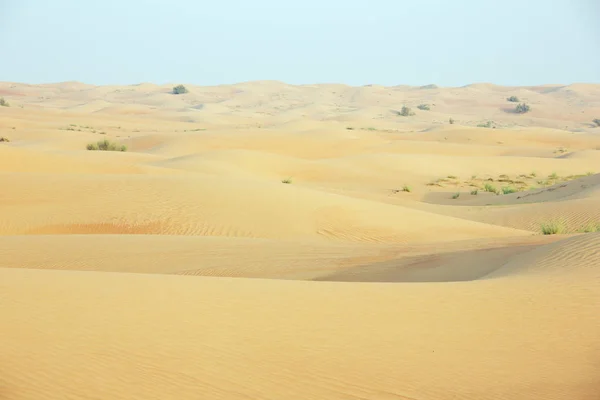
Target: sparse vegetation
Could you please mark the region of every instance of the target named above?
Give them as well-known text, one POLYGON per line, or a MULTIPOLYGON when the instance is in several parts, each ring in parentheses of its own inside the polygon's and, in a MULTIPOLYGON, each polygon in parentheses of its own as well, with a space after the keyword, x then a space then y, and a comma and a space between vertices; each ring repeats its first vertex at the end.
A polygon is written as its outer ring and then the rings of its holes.
POLYGON ((10 142, 10 140, 8 138, 4 137, 0 137, 0 142, 10 142))
POLYGON ((407 192, 411 192, 412 190, 410 186, 406 185, 404 185, 402 189, 402 191, 407 192))
POLYGON ((474 190, 473 190, 469 193, 472 195, 478 195, 478 190, 476 189, 474 190))
POLYGON ((558 173, 554 172, 547 177, 550 179, 555 180, 559 179, 558 173))
POLYGON ((494 127, 493 123, 494 125, 493 121, 487 121, 486 123, 482 123, 477 125, 477 127, 488 128, 492 128, 494 127))
POLYGON ((508 96, 507 101, 517 103, 520 101, 517 96, 516 98, 516 96, 513 96, 515 95, 509 97, 508 96))
POLYGON ((449 124, 455 124, 455 120, 453 118, 449 118, 449 124))
POLYGON ((177 94, 183 94, 188 93, 188 89, 183 85, 182 86, 181 84, 174 87, 173 88, 173 94, 179 95, 177 94))
POLYGON ((596 118, 598 119, 594 119, 593 122, 597 127, 600 127, 600 118, 596 118))
POLYGON ((497 191, 496 187, 489 183, 486 183, 484 186, 484 191, 494 193, 498 192, 497 191))
POLYGON ((502 190, 503 194, 505 194, 505 195, 517 192, 517 189, 516 189, 512 187, 508 186, 509 187, 503 187, 502 190))
POLYGON ((413 112, 412 112, 411 108, 404 106, 403 106, 401 110, 402 111, 397 111, 397 113, 398 115, 407 117, 408 116, 412 116, 416 114, 413 112))
POLYGON ((425 111, 430 111, 430 106, 427 104, 421 104, 416 107, 419 109, 425 111))
POLYGON ((580 230, 583 233, 587 233, 600 232, 600 223, 589 223, 580 230))
POLYGON ((555 220, 553 221, 543 222, 541 225, 541 230, 544 235, 550 235, 563 233, 566 230, 565 225, 562 221, 555 220))
POLYGON ((288 178, 284 179, 280 182, 286 184, 290 184, 292 183, 292 179, 291 178, 288 178))
POLYGON ((452 175, 448 175, 447 178, 450 179, 457 179, 457 176, 452 175))
POLYGON ((459 192, 455 193, 452 197, 452 199, 458 199, 460 197, 460 193, 459 192))
POLYGON ((91 143, 87 145, 87 150, 96 151, 119 151, 123 152, 127 151, 127 146, 118 144, 105 139, 106 140, 99 141, 95 143, 91 143))
POLYGON ((0 97, 0 106, 6 107, 10 107, 10 104, 2 97, 0 97))
POLYGON ((515 112, 519 114, 523 114, 529 112, 531 108, 530 107, 529 105, 525 103, 520 103, 522 104, 518 104, 515 109, 515 112))

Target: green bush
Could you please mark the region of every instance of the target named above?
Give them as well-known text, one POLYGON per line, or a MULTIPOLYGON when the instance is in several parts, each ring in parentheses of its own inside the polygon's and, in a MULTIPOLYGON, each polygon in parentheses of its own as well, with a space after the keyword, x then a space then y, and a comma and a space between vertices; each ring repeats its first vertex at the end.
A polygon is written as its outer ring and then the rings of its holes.
POLYGON ((509 194, 517 192, 518 191, 514 188, 509 186, 510 187, 503 187, 502 190, 503 194, 509 194))
POLYGON ((183 94, 188 93, 188 91, 186 87, 182 85, 178 85, 173 88, 173 94, 183 94))
POLYGON ((518 104, 515 109, 515 112, 519 114, 523 114, 528 112, 530 111, 530 107, 528 104, 522 103, 520 104, 518 104))
POLYGON ((10 107, 10 104, 2 97, 0 97, 0 106, 9 107, 10 107))
POLYGON ((507 98, 507 101, 512 102, 518 103, 521 100, 517 99, 519 98, 515 96, 511 96, 507 98))
POLYGON ((545 222, 541 224, 541 230, 544 235, 550 235, 563 233, 566 229, 565 224, 561 221, 548 221, 550 222, 545 222))
POLYGON ((456 121, 452 118, 449 118, 449 124, 454 124, 455 122, 456 121))
POLYGON ((493 121, 488 121, 485 123, 480 124, 476 125, 479 127, 486 128, 492 128, 493 126, 493 121))
POLYGON ((119 151, 123 152, 127 151, 127 147, 124 145, 120 145, 116 143, 111 142, 106 139, 105 140, 99 141, 95 143, 91 143, 87 145, 87 150, 98 151, 119 151))
POLYGON ((484 191, 493 193, 497 193, 497 189, 491 184, 490 183, 486 183, 484 186, 484 191))
POLYGON ((600 119, 594 119, 593 122, 597 127, 600 127, 600 119))
POLYGON ((430 110, 430 106, 427 104, 421 104, 417 106, 417 108, 424 111, 428 111, 430 110))
POLYGON ((403 106, 401 110, 402 111, 397 112, 398 115, 403 116, 411 116, 415 115, 409 107, 403 106))

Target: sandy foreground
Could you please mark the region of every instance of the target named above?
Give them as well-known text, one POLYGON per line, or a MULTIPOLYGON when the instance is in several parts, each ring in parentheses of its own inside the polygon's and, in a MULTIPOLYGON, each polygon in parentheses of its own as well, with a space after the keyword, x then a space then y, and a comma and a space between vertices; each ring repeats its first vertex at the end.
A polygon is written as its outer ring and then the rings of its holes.
POLYGON ((600 116, 600 85, 577 84, 511 88, 482 83, 459 88, 320 85, 297 86, 268 81, 209 87, 188 86, 189 94, 170 94, 171 85, 93 86, 75 82, 41 85, 0 82, 0 95, 11 104, 0 111, 0 212, 0 399, 245 399, 435 400, 600 399, 600 129, 591 122, 600 116), (88 151, 85 146, 105 139, 127 147, 127 151, 88 151), (507 97, 514 95, 532 107, 529 113, 517 115, 507 97), (416 115, 397 115, 404 104, 416 115), (544 236, 542 227, 559 232, 544 236))

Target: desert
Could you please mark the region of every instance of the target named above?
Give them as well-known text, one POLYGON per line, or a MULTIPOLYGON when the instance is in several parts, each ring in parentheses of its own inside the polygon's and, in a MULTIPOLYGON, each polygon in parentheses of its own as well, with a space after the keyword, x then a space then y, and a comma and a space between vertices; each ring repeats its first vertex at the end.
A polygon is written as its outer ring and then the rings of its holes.
POLYGON ((176 82, 166 84, 96 85, 73 81, 42 84, 0 82, 0 236, 0 400, 91 399, 198 399, 531 400, 600 399, 600 84, 513 86, 479 83, 459 87, 398 85, 290 84, 279 81, 256 81, 208 86, 176 82))

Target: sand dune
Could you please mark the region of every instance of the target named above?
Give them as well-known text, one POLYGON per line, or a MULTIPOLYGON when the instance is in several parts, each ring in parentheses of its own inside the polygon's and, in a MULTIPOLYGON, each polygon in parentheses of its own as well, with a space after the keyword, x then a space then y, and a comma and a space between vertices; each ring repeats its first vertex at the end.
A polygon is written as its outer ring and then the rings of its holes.
POLYGON ((0 81, 0 93, 12 106, 0 108, 0 360, 0 399, 379 399, 434 400, 595 399, 600 391, 600 132, 591 122, 600 116, 600 86, 585 84, 507 87, 482 82, 458 88, 394 86, 292 85, 274 80, 208 87, 188 85, 189 93, 174 96, 169 85, 94 86, 73 81, 39 86, 0 81), (87 145, 105 140, 126 146, 127 152, 87 151, 87 145), (512 95, 533 106, 528 114, 513 113, 512 95), (403 106, 411 107, 414 116, 398 115, 403 106))

